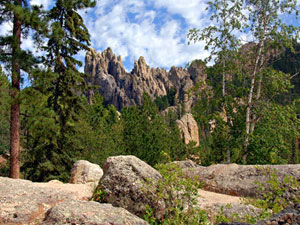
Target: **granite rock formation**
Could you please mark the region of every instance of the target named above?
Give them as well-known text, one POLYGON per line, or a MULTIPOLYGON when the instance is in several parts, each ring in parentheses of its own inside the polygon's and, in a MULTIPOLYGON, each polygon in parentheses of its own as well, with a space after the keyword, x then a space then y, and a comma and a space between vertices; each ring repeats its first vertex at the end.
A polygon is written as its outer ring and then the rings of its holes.
POLYGON ((39 224, 44 225, 71 225, 75 224, 98 225, 110 224, 111 225, 148 225, 145 221, 130 213, 124 209, 114 207, 109 204, 102 204, 92 201, 88 201, 92 196, 95 186, 93 183, 81 184, 66 184, 54 180, 47 183, 36 183, 26 180, 0 177, 0 225, 35 225, 39 224))
POLYGON ((83 183, 82 184, 91 182, 96 184, 97 185, 99 181, 103 174, 103 170, 101 169, 99 165, 91 163, 85 160, 79 160, 75 162, 71 171, 71 174, 70 183, 77 184, 83 183))
POLYGON ((39 224, 44 218, 48 210, 54 206, 62 202, 72 200, 86 200, 90 199, 95 188, 90 185, 86 184, 64 184, 58 181, 51 181, 47 183, 34 183, 28 180, 14 179, 0 177, 0 224, 39 224))
POLYGON ((165 207, 164 202, 157 202, 156 197, 155 182, 162 178, 159 172, 141 160, 134 156, 116 156, 114 157, 109 157, 103 166, 104 174, 99 183, 99 187, 98 188, 104 192, 103 201, 111 204, 114 206, 124 208, 135 215, 142 217, 145 215, 146 209, 146 205, 156 209, 157 213, 156 217, 160 218, 163 214, 165 207), (150 181, 154 186, 146 183, 150 181))
POLYGON ((86 54, 85 61, 85 71, 89 76, 86 81, 89 85, 94 87, 94 89, 88 92, 88 95, 92 95, 99 91, 107 103, 112 104, 119 110, 124 106, 137 105, 142 104, 142 97, 144 92, 148 93, 151 97, 153 99, 158 96, 162 96, 167 95, 168 90, 175 88, 177 92, 177 101, 183 101, 185 105, 185 110, 189 112, 193 103, 193 96, 189 97, 188 92, 195 84, 196 82, 203 81, 205 84, 206 74, 203 73, 204 65, 194 62, 188 69, 173 67, 168 72, 164 69, 156 68, 150 68, 150 66, 146 64, 144 57, 140 57, 136 62, 135 60, 133 69, 129 74, 124 68, 121 57, 114 54, 111 48, 109 48, 100 53, 98 53, 93 49, 86 54))
MULTIPOLYGON (((300 164, 280 165, 266 165, 262 166, 252 165, 223 164, 218 164, 207 167, 199 166, 194 168, 190 168, 184 169, 185 174, 190 177, 196 177, 199 181, 204 183, 203 189, 206 190, 235 196, 248 197, 260 197, 260 192, 257 191, 258 186, 257 182, 262 183, 266 183, 270 178, 266 173, 266 171, 271 171, 271 172, 275 170, 279 181, 283 181, 283 180, 286 175, 294 177, 300 182, 300 164)), ((289 195, 299 194, 300 190, 295 190, 289 189, 289 195)))
POLYGON ((73 224, 96 225, 147 225, 149 224, 137 216, 133 215, 126 210, 122 208, 114 207, 109 204, 102 204, 95 202, 90 202, 84 201, 74 200, 72 201, 67 201, 57 205, 49 210, 45 219, 42 224, 45 225, 64 225, 68 224, 73 225, 73 224))
POLYGON ((181 119, 176 121, 178 127, 181 132, 181 134, 185 144, 187 144, 191 142, 192 141, 196 143, 195 147, 196 146, 199 146, 199 140, 198 127, 197 123, 193 117, 192 114, 188 113, 181 118, 181 119))

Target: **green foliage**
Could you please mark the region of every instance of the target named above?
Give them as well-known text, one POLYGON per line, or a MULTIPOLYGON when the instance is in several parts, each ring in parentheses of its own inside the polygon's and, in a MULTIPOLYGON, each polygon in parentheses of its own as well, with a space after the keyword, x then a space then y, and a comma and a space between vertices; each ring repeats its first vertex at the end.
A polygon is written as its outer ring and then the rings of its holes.
MULTIPOLYGON (((26 39, 31 31, 36 47, 39 47, 39 45, 42 41, 41 39, 45 33, 47 28, 47 24, 45 15, 41 8, 37 6, 33 6, 29 7, 28 1, 24 0, 16 1, 6 0, 0 1, 0 13, 1 15, 0 24, 7 22, 12 22, 15 17, 22 25, 21 31, 22 33, 22 39, 26 39)), ((12 71, 12 61, 17 60, 20 65, 21 70, 28 72, 30 72, 39 61, 38 57, 34 57, 31 51, 22 49, 18 47, 17 48, 19 40, 12 31, 0 36, 0 60, 6 67, 8 71, 12 71), (8 54, 7 49, 11 49, 8 52, 12 54, 8 54)))
POLYGON ((101 203, 103 202, 103 199, 106 194, 107 193, 103 191, 99 188, 101 187, 99 185, 95 190, 94 192, 91 200, 94 201, 101 203))
POLYGON ((264 104, 264 109, 262 112, 261 120, 253 134, 250 139, 249 150, 250 151, 249 158, 249 163, 254 164, 277 164, 298 163, 294 161, 297 157, 292 151, 294 143, 299 135, 297 128, 299 125, 299 121, 296 114, 295 105, 280 106, 280 105, 274 103, 272 104, 264 104))
POLYGON ((132 154, 145 161, 152 166, 165 160, 162 154, 164 152, 171 156, 172 160, 179 159, 183 159, 186 154, 186 148, 179 136, 179 132, 174 123, 171 122, 172 126, 168 126, 161 115, 158 114, 158 110, 156 106, 152 101, 149 95, 144 94, 143 99, 143 105, 140 107, 130 107, 122 109, 121 122, 123 123, 124 131, 123 141, 124 139, 125 154, 132 154))
POLYGON ((171 89, 167 91, 167 95, 165 96, 160 96, 156 97, 155 101, 154 102, 157 106, 159 110, 159 111, 163 111, 165 109, 170 106, 174 106, 175 105, 176 95, 176 90, 175 88, 171 88, 171 89))
POLYGON ((261 208, 265 210, 271 210, 275 214, 288 207, 296 203, 300 203, 300 182, 294 177, 286 175, 282 180, 278 178, 277 171, 275 170, 271 171, 271 170, 265 168, 261 168, 265 174, 269 179, 266 183, 258 183, 259 185, 258 191, 262 194, 261 198, 255 201, 254 205, 261 208))
POLYGON ((86 105, 87 112, 85 114, 83 118, 84 121, 87 121, 86 128, 83 129, 82 136, 81 138, 84 143, 84 150, 81 155, 82 158, 94 163, 98 164, 102 166, 104 163, 107 157, 112 156, 124 154, 123 131, 123 124, 119 119, 115 107, 110 105, 104 106, 103 99, 99 96, 95 94, 95 99, 94 104, 90 105, 86 105))
MULTIPOLYGON (((196 198, 200 196, 198 196, 198 189, 200 186, 197 181, 185 177, 182 171, 177 165, 172 163, 162 164, 157 165, 157 168, 163 177, 163 179, 155 183, 157 190, 157 197, 155 200, 158 202, 164 201, 166 205, 165 215, 161 219, 157 219, 151 216, 155 214, 155 209, 147 208, 146 214, 144 218, 149 224, 178 225, 188 224, 195 225, 201 224, 205 225, 208 224, 208 219, 205 211, 199 209, 195 207, 196 203, 196 198)), ((153 185, 152 181, 148 181, 148 185, 153 185)))
POLYGON ((268 218, 273 214, 276 214, 290 206, 300 203, 300 184, 299 180, 295 177, 287 175, 280 179, 277 174, 277 169, 270 170, 272 169, 265 167, 258 167, 264 174, 268 179, 265 183, 257 182, 256 183, 258 186, 258 190, 257 190, 260 195, 257 199, 244 199, 244 204, 250 204, 262 210, 260 212, 258 216, 252 216, 248 215, 246 218, 249 223, 253 224, 260 220, 268 218))
POLYGON ((82 128, 86 128, 86 122, 81 120, 81 115, 84 110, 84 99, 81 95, 85 89, 85 83, 84 79, 86 75, 77 71, 77 66, 81 66, 82 63, 73 57, 81 50, 88 50, 89 41, 89 34, 81 16, 77 11, 86 8, 95 6, 95 1, 86 0, 80 1, 66 0, 68 1, 57 0, 55 6, 46 14, 50 24, 50 29, 47 33, 48 44, 42 48, 48 53, 42 60, 46 68, 44 71, 35 70, 31 75, 34 80, 33 88, 28 90, 43 100, 35 105, 28 104, 30 113, 26 123, 28 123, 27 158, 26 162, 23 167, 27 178, 37 181, 56 179, 67 181, 69 177, 69 173, 74 161, 84 149, 82 137, 83 132, 82 128), (37 121, 31 121, 30 117, 41 118, 37 121))
MULTIPOLYGON (((221 207, 218 213, 216 213, 218 214, 214 216, 214 220, 215 224, 223 223, 227 223, 231 221, 230 220, 226 215, 225 217, 224 210, 224 206, 221 206, 221 207)), ((230 207, 230 206, 231 205, 227 206, 230 207)))
POLYGON ((208 88, 201 88, 204 84, 198 84, 193 90, 199 99, 193 109, 193 113, 200 127, 200 158, 204 165, 222 162, 231 162, 257 164, 298 162, 299 158, 298 129, 299 121, 296 117, 296 113, 299 108, 294 100, 299 97, 291 97, 293 87, 290 80, 291 76, 284 72, 297 73, 298 71, 296 62, 297 54, 291 54, 296 46, 296 34, 299 28, 292 26, 286 26, 280 19, 278 13, 290 13, 297 12, 295 1, 282 2, 278 1, 231 1, 215 0, 208 3, 208 9, 212 15, 211 19, 213 24, 201 30, 191 29, 188 35, 190 42, 206 41, 205 49, 210 50, 209 60, 216 56, 214 66, 207 68, 207 82, 208 88), (235 35, 237 31, 247 33, 251 32, 257 44, 251 43, 241 46, 235 35), (291 65, 285 60, 278 60, 282 52, 293 60, 292 66, 289 70, 285 65, 291 65), (271 65, 280 70, 274 70, 271 65))
POLYGON ((10 141, 9 130, 10 111, 10 107, 9 86, 9 82, 7 76, 2 72, 2 68, 0 66, 0 155, 4 153, 8 153, 9 151, 9 139, 10 141))

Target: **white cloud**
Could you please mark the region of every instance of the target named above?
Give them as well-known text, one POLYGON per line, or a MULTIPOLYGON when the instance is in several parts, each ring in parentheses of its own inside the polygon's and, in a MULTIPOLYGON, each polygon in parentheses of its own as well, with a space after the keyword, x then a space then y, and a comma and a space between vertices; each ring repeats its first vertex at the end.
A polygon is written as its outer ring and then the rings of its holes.
POLYGON ((54 2, 51 0, 30 0, 30 4, 33 5, 43 5, 44 9, 49 9, 50 5, 54 2))
POLYGON ((11 22, 4 22, 4 23, 0 25, 0 36, 5 35, 7 35, 11 30, 12 32, 12 28, 13 26, 11 22))
POLYGON ((161 8, 161 7, 166 8, 169 13, 173 14, 177 14, 183 17, 188 25, 192 26, 193 27, 197 27, 201 26, 201 24, 204 20, 202 19, 207 17, 207 13, 205 9, 207 5, 205 0, 188 0, 190 1, 182 0, 152 0, 152 1, 156 7, 161 8))
MULTIPOLYGON (((197 58, 203 58, 208 55, 203 49, 203 43, 188 45, 186 37, 189 27, 183 27, 181 21, 170 14, 179 14, 189 26, 196 25, 201 25, 206 18, 200 17, 204 11, 199 9, 203 6, 203 1, 195 0, 191 0, 188 2, 181 0, 157 0, 152 7, 146 6, 147 1, 135 0, 127 0, 113 1, 103 0, 97 2, 98 4, 95 9, 91 9, 87 14, 82 14, 89 29, 92 41, 92 47, 99 51, 106 49, 110 46, 117 55, 121 55, 123 59, 129 59, 132 64, 140 56, 144 56, 148 64, 153 67, 164 67, 169 68, 174 65, 176 66, 183 65, 188 62, 197 58), (160 17, 165 16, 169 20, 162 20, 154 22, 158 15, 162 7, 167 8, 165 15, 159 15, 160 17), (129 13, 134 14, 134 17, 128 17, 129 13), (91 16, 90 12, 94 12, 95 17, 91 16)), ((126 68, 129 70, 133 68, 126 68)))

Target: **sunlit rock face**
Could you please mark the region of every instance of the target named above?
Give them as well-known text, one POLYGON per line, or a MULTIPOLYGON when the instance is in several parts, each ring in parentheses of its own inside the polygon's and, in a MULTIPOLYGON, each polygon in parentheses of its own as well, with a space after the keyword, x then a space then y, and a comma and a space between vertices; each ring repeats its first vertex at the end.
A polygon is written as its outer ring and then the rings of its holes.
POLYGON ((134 63, 134 67, 130 73, 126 72, 120 56, 116 56, 110 47, 99 54, 93 49, 86 54, 85 61, 85 71, 89 76, 86 81, 87 81, 88 85, 92 85, 95 88, 87 94, 92 95, 98 92, 102 95, 108 104, 112 104, 119 110, 125 106, 136 105, 141 105, 143 93, 148 93, 153 100, 158 96, 162 96, 167 95, 167 91, 174 88, 177 92, 176 97, 176 101, 183 101, 185 105, 185 109, 188 113, 194 103, 192 95, 188 95, 188 93, 195 84, 200 81, 205 84, 206 74, 203 73, 204 65, 201 65, 196 62, 192 64, 189 68, 185 69, 181 67, 172 67, 168 73, 165 69, 157 68, 150 68, 150 67, 142 56, 136 61, 134 63))

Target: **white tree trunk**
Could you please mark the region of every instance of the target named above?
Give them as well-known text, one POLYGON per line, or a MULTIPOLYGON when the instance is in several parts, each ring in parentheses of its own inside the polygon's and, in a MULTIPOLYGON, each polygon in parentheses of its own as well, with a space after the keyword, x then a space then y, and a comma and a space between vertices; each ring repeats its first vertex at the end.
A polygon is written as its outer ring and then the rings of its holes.
POLYGON ((244 144, 244 154, 243 159, 245 163, 247 160, 248 155, 248 151, 249 139, 250 131, 251 119, 250 121, 252 115, 251 111, 253 102, 253 97, 255 85, 256 76, 261 58, 262 50, 264 46, 264 45, 263 41, 260 41, 259 46, 258 53, 256 58, 253 73, 252 71, 251 85, 248 98, 248 101, 246 113, 246 136, 244 144))

